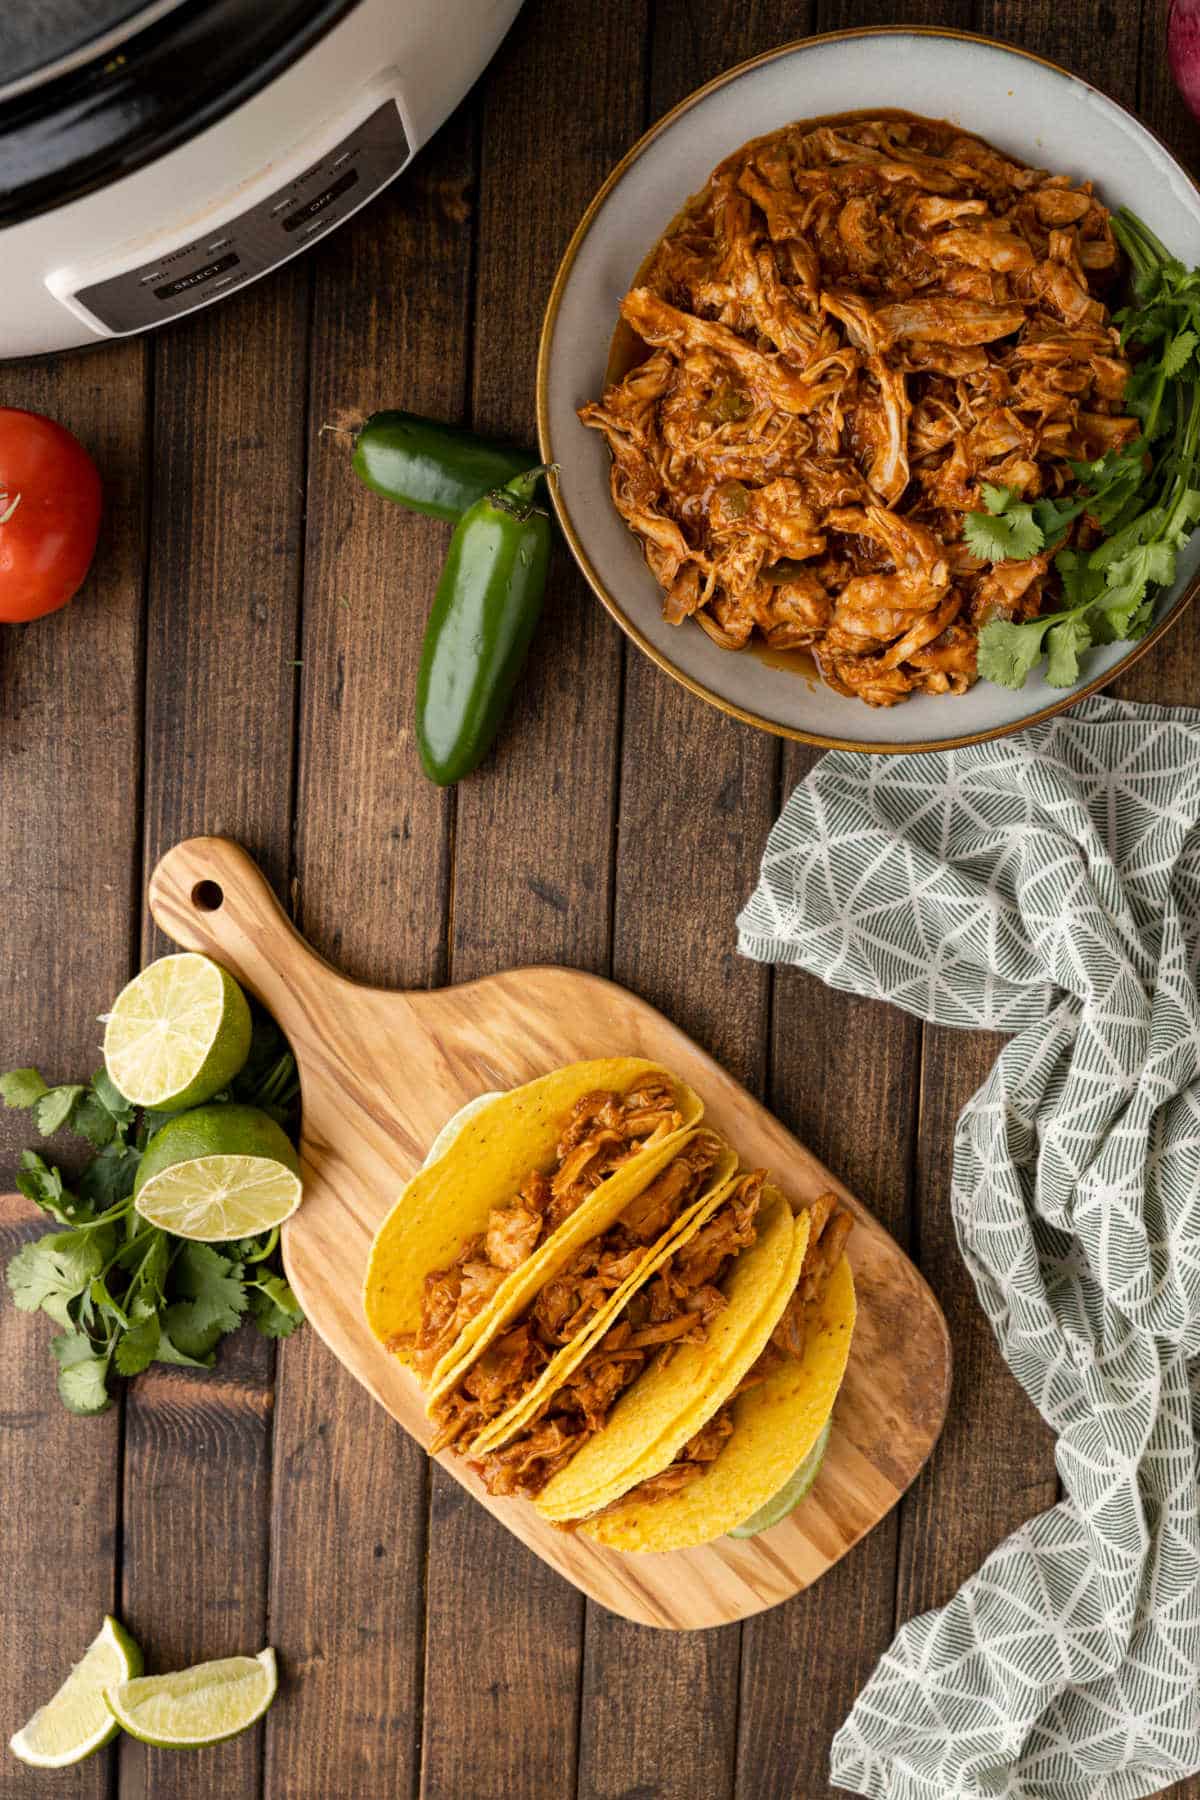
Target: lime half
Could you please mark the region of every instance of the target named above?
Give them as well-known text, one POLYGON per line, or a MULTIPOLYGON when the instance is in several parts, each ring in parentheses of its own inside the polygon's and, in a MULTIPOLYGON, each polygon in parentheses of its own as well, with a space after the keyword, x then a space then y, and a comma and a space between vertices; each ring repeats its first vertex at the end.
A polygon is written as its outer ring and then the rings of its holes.
POLYGON ((123 1681, 107 1690, 105 1698, 113 1719, 130 1735, 146 1743, 163 1748, 190 1748, 216 1743, 245 1731, 266 1713, 278 1689, 274 1651, 267 1647, 256 1657, 235 1657, 217 1660, 167 1674, 123 1681))
POLYGON ((167 1121, 148 1142, 139 1167, 134 1189, 135 1210, 152 1224, 188 1239, 216 1242, 258 1235, 285 1221, 300 1203, 302 1191, 297 1153, 281 1127, 265 1113, 247 1106, 225 1104, 197 1108, 167 1121))
POLYGON ((157 1110, 171 1110, 200 1104, 226 1088, 245 1063, 251 1043, 251 1019, 248 1004, 238 985, 224 969, 199 953, 181 953, 158 959, 134 978, 117 997, 107 1023, 104 1042, 105 1066, 110 1079, 129 1102, 157 1110))
POLYGON ((10 1750, 22 1761, 34 1767, 57 1768, 77 1763, 111 1740, 118 1730, 104 1699, 105 1690, 139 1675, 143 1665, 140 1649, 115 1618, 106 1615, 101 1630, 51 1700, 31 1717, 27 1724, 10 1739, 10 1750))
POLYGON ((739 1525, 730 1529, 727 1535, 736 1538, 747 1538, 766 1530, 779 1523, 808 1495, 816 1480, 825 1455, 831 1433, 832 1423, 831 1417, 825 1423, 812 1449, 785 1483, 763 1506, 739 1525))

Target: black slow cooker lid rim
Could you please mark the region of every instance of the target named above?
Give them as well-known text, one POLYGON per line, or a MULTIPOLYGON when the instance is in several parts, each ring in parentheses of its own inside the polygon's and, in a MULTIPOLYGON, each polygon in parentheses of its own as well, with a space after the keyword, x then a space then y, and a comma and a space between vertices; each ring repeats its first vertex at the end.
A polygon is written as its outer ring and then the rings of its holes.
POLYGON ((62 75, 96 60, 119 54, 128 40, 182 4, 185 0, 10 0, 0 8, 0 104, 18 93, 45 86, 62 75))
POLYGON ((239 0, 181 0, 176 7, 127 39, 116 55, 106 54, 0 103, 0 228, 54 210, 131 174, 218 122, 286 71, 359 5, 359 0, 239 0))

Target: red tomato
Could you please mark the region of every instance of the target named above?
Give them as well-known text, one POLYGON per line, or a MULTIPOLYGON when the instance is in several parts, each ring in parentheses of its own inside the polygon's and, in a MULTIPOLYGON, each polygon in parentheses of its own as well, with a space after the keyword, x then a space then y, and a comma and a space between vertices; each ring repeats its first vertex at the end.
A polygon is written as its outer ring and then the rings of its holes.
POLYGON ((101 482, 94 462, 75 437, 52 419, 28 411, 0 407, 0 621, 12 623, 35 619, 62 607, 73 597, 86 576, 95 552, 101 511, 101 482))

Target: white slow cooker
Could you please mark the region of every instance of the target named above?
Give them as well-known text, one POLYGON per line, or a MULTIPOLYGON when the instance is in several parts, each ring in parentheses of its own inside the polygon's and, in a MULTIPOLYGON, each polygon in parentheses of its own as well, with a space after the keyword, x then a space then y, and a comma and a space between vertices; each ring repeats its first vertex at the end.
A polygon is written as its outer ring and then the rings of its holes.
POLYGON ((224 297, 294 256, 351 216, 395 177, 449 114, 490 58, 518 10, 521 0, 153 0, 11 0, 0 12, 0 358, 24 357, 142 331, 224 297))

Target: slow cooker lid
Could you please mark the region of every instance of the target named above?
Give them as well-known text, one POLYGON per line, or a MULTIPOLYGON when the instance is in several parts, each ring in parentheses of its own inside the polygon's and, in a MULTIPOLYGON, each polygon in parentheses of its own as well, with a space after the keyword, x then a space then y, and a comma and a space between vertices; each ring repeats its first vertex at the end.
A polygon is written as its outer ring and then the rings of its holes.
POLYGON ((92 57, 117 54, 125 42, 138 31, 178 7, 183 0, 9 0, 0 10, 0 100, 49 81, 92 57))
POLYGON ((355 0, 166 0, 166 4, 130 6, 128 0, 18 0, 0 8, 0 59, 9 35, 23 38, 26 70, 23 80, 0 81, 0 227, 66 204, 135 171, 214 124, 286 70, 356 6, 355 0), (26 26, 47 14, 42 37, 26 39, 26 26), (106 19, 108 28, 97 36, 96 21, 106 19), (29 48, 39 42, 50 54, 29 48))

